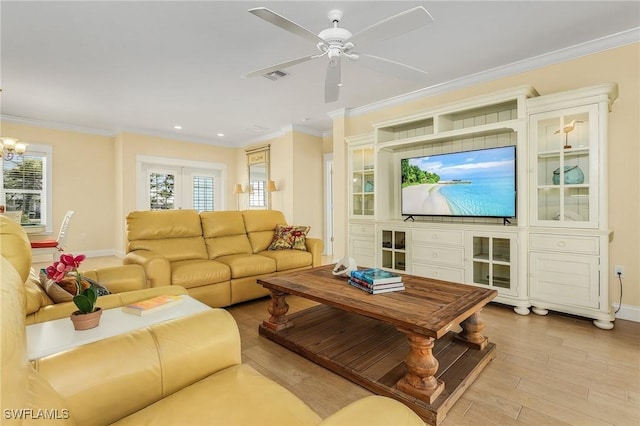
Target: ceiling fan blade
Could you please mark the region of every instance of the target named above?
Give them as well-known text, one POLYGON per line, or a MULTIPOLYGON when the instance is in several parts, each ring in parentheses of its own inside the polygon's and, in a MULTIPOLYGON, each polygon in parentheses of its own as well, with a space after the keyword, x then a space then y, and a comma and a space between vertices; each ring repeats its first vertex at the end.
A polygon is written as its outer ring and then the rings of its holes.
POLYGON ((325 85, 325 103, 334 102, 338 100, 339 96, 339 90, 341 83, 341 67, 340 56, 329 61, 327 68, 326 74, 325 85))
POLYGON ((408 80, 413 80, 417 78, 425 77, 429 73, 418 68, 399 62, 390 59, 368 54, 358 54, 359 58, 357 62, 373 70, 408 80))
POLYGON ((311 41, 315 44, 320 42, 325 43, 322 39, 315 34, 308 30, 282 16, 265 7, 251 8, 247 11, 264 20, 289 32, 311 41))
POLYGON ((369 45, 381 40, 389 39, 408 32, 433 22, 433 18, 427 10, 423 6, 418 6, 385 19, 377 23, 365 28, 348 39, 348 40, 356 45, 361 44, 369 45))
POLYGON ((265 68, 250 72, 244 75, 244 77, 250 77, 261 76, 279 70, 286 68, 305 62, 309 61, 318 57, 318 55, 311 55, 303 57, 281 63, 265 68))

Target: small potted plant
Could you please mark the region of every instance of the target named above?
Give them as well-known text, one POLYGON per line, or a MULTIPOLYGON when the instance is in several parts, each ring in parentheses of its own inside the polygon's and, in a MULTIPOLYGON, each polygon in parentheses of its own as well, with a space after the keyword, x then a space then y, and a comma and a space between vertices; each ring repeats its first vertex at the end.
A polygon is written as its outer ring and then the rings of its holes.
POLYGON ((101 308, 95 306, 97 299, 97 293, 87 281, 83 280, 78 268, 85 257, 84 255, 75 256, 65 253, 60 256, 60 260, 54 263, 46 269, 47 277, 54 280, 60 284, 73 284, 71 288, 75 288, 75 293, 73 296, 73 301, 78 310, 73 312, 70 317, 76 330, 87 330, 98 326, 102 312, 101 308))

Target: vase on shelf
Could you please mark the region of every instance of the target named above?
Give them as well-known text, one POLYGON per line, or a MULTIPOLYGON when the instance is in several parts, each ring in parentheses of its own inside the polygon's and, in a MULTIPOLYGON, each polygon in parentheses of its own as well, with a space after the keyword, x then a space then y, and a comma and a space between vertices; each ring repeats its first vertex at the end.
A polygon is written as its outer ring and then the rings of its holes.
MULTIPOLYGON (((572 166, 566 165, 568 166, 564 166, 564 184, 582 184, 584 181, 584 174, 582 170, 576 165, 572 166)), ((552 180, 554 185, 558 185, 560 181, 560 168, 556 168, 558 169, 554 170, 552 180)))

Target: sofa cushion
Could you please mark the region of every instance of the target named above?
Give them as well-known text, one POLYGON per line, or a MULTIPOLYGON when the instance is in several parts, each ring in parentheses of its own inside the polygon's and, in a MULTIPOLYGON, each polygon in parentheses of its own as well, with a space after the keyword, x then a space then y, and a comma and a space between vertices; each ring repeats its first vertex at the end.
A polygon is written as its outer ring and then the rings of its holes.
POLYGON ((234 235, 242 235, 246 234, 244 222, 241 211, 218 211, 216 212, 202 212, 200 215, 202 226, 202 233, 205 238, 229 236, 234 235))
POLYGON ((136 211, 130 212, 127 216, 127 235, 128 241, 141 240, 153 240, 175 238, 180 238, 202 236, 202 231, 200 217, 197 211, 193 210, 155 210, 153 211, 136 211))
POLYGON ((252 247, 246 234, 230 236, 211 238, 206 238, 205 241, 209 258, 210 259, 216 259, 222 256, 238 254, 252 254, 252 247))
POLYGON ((307 226, 299 226, 277 225, 274 232, 274 236, 268 250, 272 250, 293 249, 306 251, 305 239, 311 227, 307 226))
POLYGON ((217 261, 211 260, 184 260, 172 263, 171 274, 171 284, 181 286, 185 288, 191 288, 231 280, 230 268, 226 265, 217 261))
POLYGON ((250 254, 238 254, 219 257, 216 260, 228 266, 231 271, 231 279, 261 275, 276 272, 276 263, 273 259, 258 255, 250 254))
POLYGON ((221 256, 237 254, 248 254, 252 253, 252 248, 246 233, 243 219, 241 213, 236 211, 221 211, 219 212, 205 212, 201 213, 202 227, 209 259, 215 259, 221 256))
POLYGON ((186 418, 190 424, 215 426, 232 425, 293 426, 318 425, 322 419, 294 394, 275 382, 263 376, 251 367, 244 364, 225 369, 161 400, 113 424, 116 425, 167 424, 184 424, 186 418), (187 415, 175 407, 200 407, 200 409, 190 410, 187 415))
POLYGON ((159 253, 171 261, 194 259, 207 259, 207 253, 202 232, 200 217, 196 210, 165 210, 163 211, 138 211, 130 212, 127 217, 127 228, 128 252, 136 250, 145 250, 159 253))
POLYGON ((312 266, 312 254, 309 252, 297 250, 275 250, 277 251, 267 250, 259 253, 259 255, 271 258, 276 261, 276 270, 278 272, 310 266, 312 266))
POLYGON ((242 212, 246 230, 248 236, 254 253, 256 253, 267 250, 273 239, 275 229, 278 224, 285 225, 287 224, 283 213, 275 210, 247 210, 242 212))
POLYGON ((208 259, 206 245, 202 236, 193 236, 195 237, 175 238, 170 238, 154 240, 137 240, 128 242, 128 251, 143 250, 153 252, 160 254, 171 262, 190 259, 208 259))

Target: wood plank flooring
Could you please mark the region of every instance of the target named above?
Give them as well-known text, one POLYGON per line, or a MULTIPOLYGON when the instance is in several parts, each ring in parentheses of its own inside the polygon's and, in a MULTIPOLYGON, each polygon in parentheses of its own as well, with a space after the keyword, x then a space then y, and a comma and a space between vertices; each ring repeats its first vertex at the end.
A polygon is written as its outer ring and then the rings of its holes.
MULTIPOLYGON (((509 307, 490 304, 482 312, 486 326, 484 333, 497 347, 496 356, 482 372, 478 378, 450 410, 441 425, 537 425, 604 425, 635 426, 640 425, 640 323, 617 319, 614 330, 607 331, 596 328, 589 320, 556 314, 519 316, 509 307)), ((371 393, 363 388, 258 335, 258 326, 267 316, 268 297, 228 308, 237 321, 242 339, 244 361, 293 392, 324 418, 351 402, 371 393)), ((117 257, 88 258, 83 267, 88 269, 120 265, 123 261, 117 257)), ((315 305, 311 301, 294 297, 287 297, 291 313, 315 305)), ((49 266, 50 262, 33 266, 49 266)))
MULTIPOLYGON (((640 324, 617 319, 614 330, 607 331, 596 328, 589 320, 556 314, 519 316, 509 307, 491 304, 484 308, 482 315, 486 325, 484 333, 497 346, 496 356, 450 410, 441 425, 622 425, 637 426, 640 422, 640 324)), ((243 361, 287 388, 303 400, 324 418, 351 402, 371 393, 367 390, 258 335, 258 325, 266 318, 269 299, 265 298, 233 306, 228 309, 237 320, 241 332, 243 361)), ((290 295, 287 299, 292 314, 316 303, 290 295)))
POLYGON ((439 425, 455 402, 495 356, 495 345, 490 342, 484 350, 473 349, 457 340, 457 333, 450 332, 434 342, 433 353, 440 363, 435 377, 446 384, 442 393, 431 403, 418 399, 399 390, 396 384, 408 374, 404 360, 410 351, 407 335, 399 331, 392 325, 351 312, 325 305, 318 305, 290 315, 290 320, 295 326, 278 331, 262 325, 259 329, 259 334, 356 383, 377 394, 395 398, 407 405, 430 425, 439 425))

